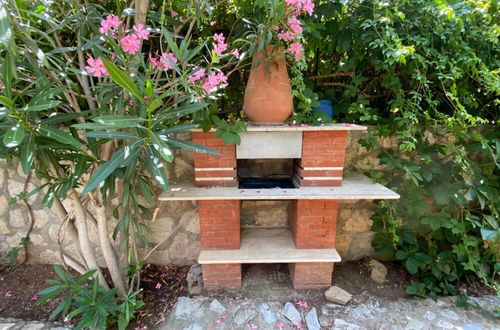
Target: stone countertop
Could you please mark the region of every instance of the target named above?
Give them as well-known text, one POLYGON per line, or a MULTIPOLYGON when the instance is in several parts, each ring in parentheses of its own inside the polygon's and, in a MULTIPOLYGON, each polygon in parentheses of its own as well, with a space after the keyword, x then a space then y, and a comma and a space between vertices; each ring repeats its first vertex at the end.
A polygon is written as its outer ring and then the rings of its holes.
MULTIPOLYGON (((289 131, 317 131, 348 130, 367 130, 367 126, 363 126, 355 124, 341 123, 325 124, 317 126, 309 125, 290 125, 286 124, 280 125, 255 125, 248 123, 246 132, 256 131, 257 132, 266 132, 289 131)), ((190 131, 196 132, 200 132, 203 130, 201 128, 197 128, 190 131)), ((213 128, 211 131, 215 131, 213 128)))
POLYGON ((184 200, 219 200, 223 199, 242 200, 283 200, 306 199, 326 199, 357 200, 364 199, 368 200, 381 199, 399 199, 399 195, 391 190, 377 183, 373 183, 368 177, 360 174, 345 175, 341 187, 306 187, 286 189, 277 188, 265 189, 242 189, 235 187, 201 187, 187 186, 171 187, 169 191, 161 194, 159 198, 161 201, 184 200))

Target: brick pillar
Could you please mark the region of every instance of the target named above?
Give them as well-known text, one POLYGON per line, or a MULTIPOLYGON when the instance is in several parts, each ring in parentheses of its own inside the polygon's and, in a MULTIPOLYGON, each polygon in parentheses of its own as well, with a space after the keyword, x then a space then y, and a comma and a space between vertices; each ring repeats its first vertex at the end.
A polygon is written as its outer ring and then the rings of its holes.
POLYGON ((296 166, 297 180, 300 186, 340 186, 342 182, 346 143, 347 139, 347 131, 343 130, 335 131, 304 131, 302 145, 302 158, 296 162, 296 166))
POLYGON ((242 269, 241 264, 203 264, 202 267, 203 274, 204 288, 208 290, 225 289, 240 289, 242 282, 242 269))
POLYGON ((198 202, 200 222, 201 250, 207 250, 236 249, 240 248, 240 200, 200 200, 198 202))
POLYGON ((289 222, 290 229, 297 249, 331 249, 335 247, 336 226, 336 222, 338 210, 338 200, 294 200, 290 211, 289 222))
POLYGON ((200 153, 194 153, 195 177, 195 182, 197 186, 212 187, 212 186, 233 187, 237 185, 236 174, 236 148, 234 144, 230 145, 225 145, 222 138, 215 138, 213 132, 204 133, 202 132, 192 132, 192 143, 201 144, 219 152, 219 155, 200 153))
POLYGON ((296 263, 292 264, 289 264, 289 268, 291 276, 293 286, 295 290, 310 289, 314 289, 321 288, 330 287, 332 282, 333 263, 296 263))

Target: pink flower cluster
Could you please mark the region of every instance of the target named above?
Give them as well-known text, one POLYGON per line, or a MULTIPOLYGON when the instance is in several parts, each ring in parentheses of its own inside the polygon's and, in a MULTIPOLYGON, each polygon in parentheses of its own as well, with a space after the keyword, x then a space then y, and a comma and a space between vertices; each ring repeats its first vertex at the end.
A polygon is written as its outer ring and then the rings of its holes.
POLYGON ((300 61, 302 57, 303 47, 303 45, 302 44, 298 42, 291 43, 288 49, 289 52, 294 55, 296 61, 300 61))
POLYGON ((156 69, 166 70, 174 68, 174 65, 179 62, 178 61, 174 54, 170 52, 168 53, 162 53, 162 54, 159 58, 153 57, 150 52, 149 55, 149 59, 151 63, 153 68, 156 69))
POLYGON ((314 7, 314 3, 310 0, 285 0, 286 5, 295 9, 295 15, 298 15, 302 13, 306 13, 306 12, 310 15, 314 14, 313 13, 314 7))
POLYGON ((201 87, 204 89, 207 94, 210 94, 218 88, 227 84, 227 77, 221 72, 211 72, 205 79, 201 87))
POLYGON ((106 69, 101 58, 99 57, 95 59, 89 54, 87 54, 87 66, 85 66, 85 70, 90 74, 95 77, 108 76, 109 74, 106 69))
POLYGON ((193 74, 188 77, 188 81, 192 84, 195 84, 195 82, 201 79, 205 74, 205 69, 201 68, 193 74))
POLYGON ((218 56, 222 55, 223 52, 227 50, 227 46, 229 46, 226 44, 224 35, 222 33, 218 34, 216 34, 218 33, 214 34, 213 38, 216 43, 216 44, 214 47, 214 51, 218 56))
POLYGON ((145 29, 143 24, 133 25, 134 32, 120 39, 120 44, 125 52, 131 55, 135 55, 140 49, 141 45, 141 40, 148 40, 150 32, 146 29, 145 29))
POLYGON ((122 21, 115 15, 108 15, 105 19, 100 22, 101 27, 99 28, 99 32, 103 34, 107 34, 110 30, 113 34, 115 33, 117 28, 122 24, 122 21))

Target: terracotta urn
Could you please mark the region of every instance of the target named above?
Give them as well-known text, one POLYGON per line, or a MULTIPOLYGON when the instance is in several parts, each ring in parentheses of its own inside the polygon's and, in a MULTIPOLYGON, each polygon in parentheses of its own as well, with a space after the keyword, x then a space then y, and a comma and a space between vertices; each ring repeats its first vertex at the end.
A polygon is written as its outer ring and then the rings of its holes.
POLYGON ((293 112, 293 97, 284 54, 281 50, 278 55, 273 54, 273 46, 266 47, 267 59, 264 52, 257 53, 253 58, 252 66, 245 92, 243 109, 248 117, 250 122, 254 124, 283 124, 293 112))

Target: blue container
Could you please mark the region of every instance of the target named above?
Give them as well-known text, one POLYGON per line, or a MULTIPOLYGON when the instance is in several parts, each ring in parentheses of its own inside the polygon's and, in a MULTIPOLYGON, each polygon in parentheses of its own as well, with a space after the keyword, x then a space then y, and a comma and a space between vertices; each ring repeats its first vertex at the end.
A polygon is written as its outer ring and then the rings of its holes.
POLYGON ((333 118, 333 105, 331 100, 319 100, 320 106, 318 107, 314 107, 314 109, 320 112, 325 113, 328 117, 333 118))

